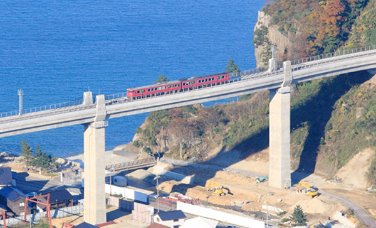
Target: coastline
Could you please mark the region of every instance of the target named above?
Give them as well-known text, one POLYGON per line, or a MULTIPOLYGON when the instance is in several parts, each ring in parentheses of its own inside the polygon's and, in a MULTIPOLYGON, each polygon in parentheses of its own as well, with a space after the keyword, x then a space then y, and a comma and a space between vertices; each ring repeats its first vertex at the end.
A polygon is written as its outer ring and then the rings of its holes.
MULTIPOLYGON (((117 164, 118 163, 129 162, 137 159, 138 157, 138 153, 132 152, 128 150, 127 149, 127 144, 123 145, 116 146, 114 149, 105 151, 105 155, 104 162, 105 160, 105 165, 117 164)), ((84 166, 84 156, 83 151, 82 153, 75 155, 62 158, 72 162, 79 163, 81 168, 85 167, 84 166)))

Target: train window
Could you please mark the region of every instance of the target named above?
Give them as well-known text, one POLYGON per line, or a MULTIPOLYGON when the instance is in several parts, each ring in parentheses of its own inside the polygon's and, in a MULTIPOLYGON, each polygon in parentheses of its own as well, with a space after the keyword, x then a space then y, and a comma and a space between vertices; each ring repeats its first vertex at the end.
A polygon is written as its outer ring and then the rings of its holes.
POLYGON ((139 91, 142 93, 144 93, 146 91, 143 89, 139 91))

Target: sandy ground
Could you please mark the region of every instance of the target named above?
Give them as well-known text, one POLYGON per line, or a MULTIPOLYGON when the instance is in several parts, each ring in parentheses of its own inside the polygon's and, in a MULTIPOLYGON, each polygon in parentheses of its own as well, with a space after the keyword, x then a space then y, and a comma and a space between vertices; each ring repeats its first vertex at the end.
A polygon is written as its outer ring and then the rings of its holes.
POLYGON ((338 171, 336 176, 340 178, 342 181, 342 183, 351 186, 351 187, 365 189, 370 186, 370 185, 366 177, 366 175, 370 166, 371 160, 375 153, 375 151, 369 148, 364 150, 357 154, 343 167, 338 171))
MULTIPOLYGON (((106 165, 115 164, 132 161, 137 159, 137 153, 131 152, 129 152, 125 150, 120 150, 115 148, 115 149, 110 151, 106 151, 105 156, 105 163, 106 165)), ((84 153, 69 157, 66 158, 69 160, 79 163, 82 168, 83 168, 83 154, 84 153)))
MULTIPOLYGON (((294 188, 289 190, 269 188, 268 182, 257 184, 254 178, 258 175, 268 175, 268 151, 266 150, 250 156, 245 159, 239 159, 240 154, 236 152, 217 157, 204 164, 191 164, 185 167, 181 167, 171 170, 187 174, 195 173, 195 185, 191 186, 182 185, 175 181, 166 181, 161 184, 161 188, 166 191, 180 191, 190 196, 213 204, 225 206, 237 206, 246 211, 251 211, 260 210, 263 204, 272 205, 286 211, 290 214, 296 205, 300 205, 307 214, 311 225, 316 223, 325 221, 328 217, 332 217, 338 211, 344 211, 348 209, 336 200, 329 196, 323 195, 312 199, 304 194, 295 192, 294 188), (208 191, 207 188, 214 183, 217 185, 229 188, 233 195, 219 196, 208 191)), ((321 189, 340 196, 353 202, 367 210, 370 214, 375 216, 376 208, 376 195, 366 192, 364 187, 368 187, 365 175, 370 163, 370 159, 374 151, 370 150, 364 150, 356 156, 342 169, 337 173, 344 182, 340 183, 331 182, 320 176, 313 174, 304 179, 321 189)))

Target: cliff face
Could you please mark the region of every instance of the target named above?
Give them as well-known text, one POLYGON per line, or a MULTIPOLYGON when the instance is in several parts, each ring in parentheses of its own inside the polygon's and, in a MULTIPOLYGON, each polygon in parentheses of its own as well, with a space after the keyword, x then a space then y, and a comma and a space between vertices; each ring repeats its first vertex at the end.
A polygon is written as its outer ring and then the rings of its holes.
POLYGON ((276 25, 271 25, 271 17, 263 11, 258 11, 258 19, 256 24, 254 28, 254 36, 255 50, 256 64, 257 68, 268 68, 268 61, 271 57, 271 45, 277 45, 276 53, 276 57, 281 60, 287 58, 288 52, 292 46, 291 42, 291 38, 289 38, 289 35, 285 35, 281 33, 276 25))

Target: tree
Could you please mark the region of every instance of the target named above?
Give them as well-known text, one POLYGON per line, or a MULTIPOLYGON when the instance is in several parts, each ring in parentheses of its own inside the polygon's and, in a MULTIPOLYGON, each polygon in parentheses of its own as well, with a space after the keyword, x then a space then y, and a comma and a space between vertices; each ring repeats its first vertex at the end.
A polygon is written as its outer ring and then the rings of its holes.
POLYGON ((157 80, 158 83, 164 83, 169 81, 167 77, 164 75, 160 75, 157 80))
POLYGON ((236 65, 233 59, 230 59, 227 65, 226 72, 233 73, 239 73, 240 71, 239 67, 236 65))
POLYGON ((44 153, 39 145, 37 145, 36 150, 36 155, 31 164, 35 167, 39 168, 43 170, 52 170, 56 168, 57 167, 56 160, 55 158, 45 152, 44 153))
POLYGON ((21 144, 21 155, 24 157, 26 165, 31 165, 33 158, 33 152, 31 148, 26 141, 22 141, 21 144))
POLYGON ((306 225, 307 220, 305 215, 300 205, 297 205, 294 209, 294 211, 290 218, 290 219, 293 223, 294 226, 302 226, 306 225))

